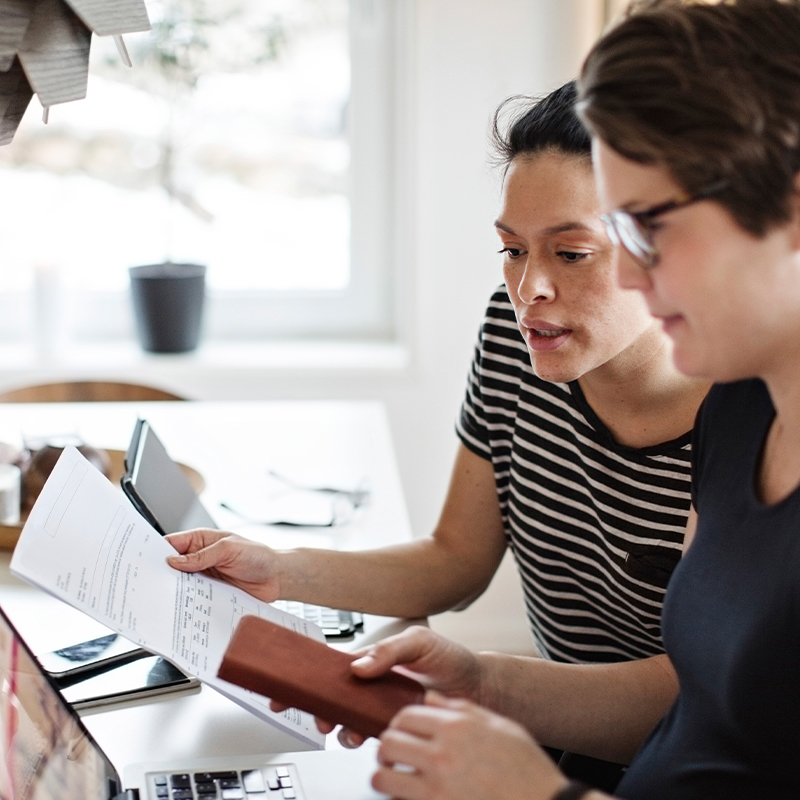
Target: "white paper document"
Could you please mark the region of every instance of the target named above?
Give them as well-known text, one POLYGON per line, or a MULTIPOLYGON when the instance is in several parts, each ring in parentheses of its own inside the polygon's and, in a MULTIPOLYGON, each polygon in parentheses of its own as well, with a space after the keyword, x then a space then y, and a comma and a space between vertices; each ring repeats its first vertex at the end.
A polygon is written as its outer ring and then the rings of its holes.
POLYGON ((165 558, 175 551, 132 507, 125 497, 73 447, 66 447, 32 510, 16 546, 11 563, 11 572, 66 602, 139 645, 163 657, 267 721, 322 750, 325 737, 318 732, 312 716, 294 709, 278 715, 270 710, 267 699, 215 677, 238 620, 245 614, 257 615, 324 642, 322 631, 314 624, 281 611, 231 585, 200 574, 181 573, 168 566, 165 558))

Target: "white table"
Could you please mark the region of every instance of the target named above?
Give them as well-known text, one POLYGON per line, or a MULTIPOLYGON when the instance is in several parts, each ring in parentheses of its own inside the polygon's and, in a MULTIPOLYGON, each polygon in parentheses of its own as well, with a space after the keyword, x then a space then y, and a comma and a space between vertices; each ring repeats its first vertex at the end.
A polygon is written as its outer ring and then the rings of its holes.
MULTIPOLYGON (((90 446, 126 450, 137 416, 147 419, 173 458, 197 469, 207 482, 202 501, 221 525, 276 546, 333 546, 343 549, 360 549, 408 541, 411 535, 385 412, 378 402, 311 402, 2 404, 0 408, 0 440, 19 445, 23 435, 78 433, 90 446), (370 502, 348 524, 332 529, 289 529, 242 525, 217 504, 256 489, 269 468, 310 485, 354 486, 366 478, 372 490, 370 502)), ((307 749, 295 739, 273 728, 205 686, 199 692, 84 714, 87 726, 118 769, 135 762, 208 756, 245 755, 307 749)), ((79 612, 14 578, 9 571, 10 552, 0 552, 0 603, 35 652, 46 652, 96 635, 96 624, 79 612)), ((344 647, 353 648, 400 630, 408 623, 389 618, 366 616, 364 633, 344 647)))

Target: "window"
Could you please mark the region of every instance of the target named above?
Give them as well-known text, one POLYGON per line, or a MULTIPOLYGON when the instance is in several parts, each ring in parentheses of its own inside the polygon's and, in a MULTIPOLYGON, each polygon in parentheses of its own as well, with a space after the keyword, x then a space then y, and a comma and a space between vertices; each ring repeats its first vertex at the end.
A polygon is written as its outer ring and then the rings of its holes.
MULTIPOLYGON (((87 100, 51 108, 49 125, 42 125, 39 104, 34 99, 12 144, 0 149, 3 283, 0 299, 0 336, 9 341, 31 326, 33 287, 59 283, 58 295, 73 339, 105 339, 132 335, 132 322, 127 291, 127 267, 166 260, 208 264, 207 336, 217 338, 318 337, 391 338, 395 325, 392 297, 394 121, 397 97, 395 59, 402 30, 402 2, 371 0, 147 0, 154 32, 125 37, 135 65, 131 71, 119 65, 113 41, 94 37, 87 100), (176 39, 189 44, 188 56, 174 55, 170 48, 176 39)), ((53 320, 59 310, 49 307, 39 312, 53 320)))

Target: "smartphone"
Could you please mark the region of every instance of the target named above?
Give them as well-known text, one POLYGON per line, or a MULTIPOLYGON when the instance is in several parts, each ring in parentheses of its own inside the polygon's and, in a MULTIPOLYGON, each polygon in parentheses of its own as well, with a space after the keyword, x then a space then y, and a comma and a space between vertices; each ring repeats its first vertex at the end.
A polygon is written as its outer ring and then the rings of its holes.
POLYGON ((117 633, 111 633, 104 636, 82 642, 37 656, 37 660, 46 671, 50 673, 60 687, 82 680, 107 669, 143 658, 152 654, 117 633))
POLYGON ((160 656, 149 655, 144 658, 112 668, 81 681, 73 683, 61 689, 62 696, 75 708, 79 710, 101 707, 125 701, 155 697, 179 691, 198 690, 201 682, 193 677, 188 676, 160 656))

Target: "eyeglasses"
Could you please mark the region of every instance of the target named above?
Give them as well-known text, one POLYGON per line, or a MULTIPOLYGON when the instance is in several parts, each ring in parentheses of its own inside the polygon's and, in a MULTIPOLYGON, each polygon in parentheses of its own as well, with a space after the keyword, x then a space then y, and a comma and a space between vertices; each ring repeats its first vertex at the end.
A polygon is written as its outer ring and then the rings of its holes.
POLYGON ((301 484, 271 469, 267 469, 268 475, 292 490, 299 492, 322 494, 330 498, 330 514, 324 514, 322 519, 314 519, 313 511, 303 519, 256 519, 232 507, 229 503, 220 501, 219 505, 237 516, 249 524, 291 527, 326 528, 338 527, 352 520, 357 510, 371 501, 371 492, 368 481, 364 478, 353 488, 301 484))
POLYGON ((727 187, 729 183, 726 179, 714 183, 693 195, 680 197, 639 212, 629 212, 621 208, 600 216, 606 226, 609 237, 614 244, 623 246, 644 268, 652 268, 657 264, 659 255, 654 239, 654 230, 651 224, 654 219, 668 212, 682 208, 710 197, 727 187))

